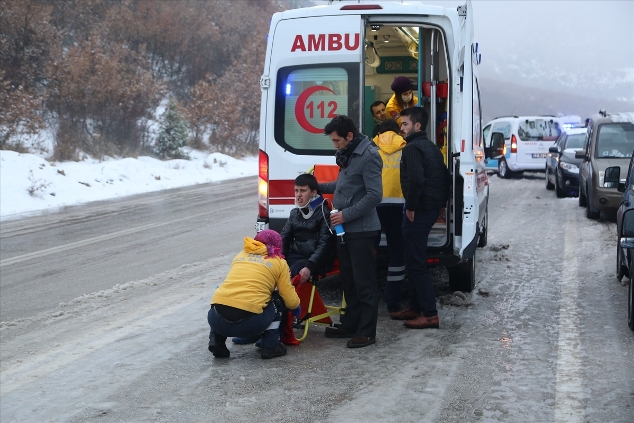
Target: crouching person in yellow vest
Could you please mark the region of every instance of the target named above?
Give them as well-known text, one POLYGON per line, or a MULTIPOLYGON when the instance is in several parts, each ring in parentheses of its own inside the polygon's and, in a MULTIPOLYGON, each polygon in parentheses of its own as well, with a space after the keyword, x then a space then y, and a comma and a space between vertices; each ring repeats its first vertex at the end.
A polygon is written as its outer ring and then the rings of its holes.
POLYGON ((261 357, 267 359, 286 355, 287 349, 280 341, 280 322, 287 309, 292 310, 296 317, 300 315, 300 300, 290 280, 290 271, 282 253, 282 240, 280 235, 272 230, 262 230, 254 239, 245 236, 243 250, 233 259, 231 268, 225 280, 216 290, 211 300, 211 307, 208 313, 208 322, 211 329, 208 349, 216 357, 225 358, 230 356, 230 352, 226 346, 227 337, 237 337, 248 338, 260 335, 261 357))

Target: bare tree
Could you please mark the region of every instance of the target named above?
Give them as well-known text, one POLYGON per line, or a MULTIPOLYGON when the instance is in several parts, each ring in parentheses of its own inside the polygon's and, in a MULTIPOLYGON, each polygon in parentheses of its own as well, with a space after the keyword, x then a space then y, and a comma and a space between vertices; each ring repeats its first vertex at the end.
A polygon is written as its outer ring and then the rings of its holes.
POLYGON ((50 56, 51 49, 55 46, 59 38, 56 29, 49 24, 51 7, 32 1, 11 1, 1 0, 0 6, 0 148, 4 148, 13 139, 22 134, 33 133, 42 128, 41 109, 46 92, 44 88, 46 83, 45 66, 50 56))

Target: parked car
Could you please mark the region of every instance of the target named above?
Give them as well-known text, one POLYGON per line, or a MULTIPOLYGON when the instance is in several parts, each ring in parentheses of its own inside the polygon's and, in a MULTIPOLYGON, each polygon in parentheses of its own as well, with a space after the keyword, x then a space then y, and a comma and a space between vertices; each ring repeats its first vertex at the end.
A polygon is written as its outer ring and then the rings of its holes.
POLYGON ((546 185, 546 189, 556 191, 556 195, 560 198, 578 194, 579 166, 582 160, 575 157, 576 150, 583 149, 585 138, 587 132, 586 128, 571 128, 561 134, 553 146, 549 147, 549 152, 546 159, 545 175, 546 185))
MULTIPOLYGON (((628 326, 634 331, 634 283, 632 279, 634 278, 634 269, 632 269, 634 257, 634 154, 630 160, 629 169, 625 182, 618 182, 618 191, 623 192, 622 200, 617 212, 617 232, 618 236, 617 243, 617 278, 620 282, 624 276, 629 279, 628 302, 628 326)), ((616 181, 620 181, 620 167, 611 167, 606 169, 605 180, 610 185, 614 185, 616 181)))
POLYGON ((575 157, 581 160, 579 178, 579 207, 586 207, 586 216, 591 219, 598 219, 601 212, 615 213, 623 196, 614 187, 608 186, 604 183, 605 170, 609 167, 619 166, 621 176, 625 175, 634 147, 634 113, 626 113, 608 114, 603 111, 592 116, 588 124, 587 132, 584 149, 576 153, 575 157))
POLYGON ((497 159, 486 159, 486 169, 491 170, 497 169, 498 176, 502 178, 509 178, 522 175, 524 171, 542 171, 548 153, 548 149, 558 138, 562 131, 562 125, 558 117, 552 116, 503 116, 492 120, 483 128, 483 135, 485 139, 485 147, 491 146, 491 135, 495 132, 500 132, 504 134, 506 145, 505 155, 497 159))

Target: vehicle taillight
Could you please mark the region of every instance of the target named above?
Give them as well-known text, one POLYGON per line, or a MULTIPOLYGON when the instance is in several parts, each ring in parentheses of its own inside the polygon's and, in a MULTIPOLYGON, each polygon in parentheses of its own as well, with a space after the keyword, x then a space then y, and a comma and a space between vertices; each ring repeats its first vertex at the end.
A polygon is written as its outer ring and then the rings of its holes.
POLYGON ((512 135, 511 142, 511 153, 517 153, 517 139, 515 135, 512 135))
POLYGON ((268 194, 269 172, 269 166, 268 155, 260 149, 259 154, 259 169, 258 176, 259 174, 258 189, 258 215, 260 218, 264 218, 268 217, 268 194))

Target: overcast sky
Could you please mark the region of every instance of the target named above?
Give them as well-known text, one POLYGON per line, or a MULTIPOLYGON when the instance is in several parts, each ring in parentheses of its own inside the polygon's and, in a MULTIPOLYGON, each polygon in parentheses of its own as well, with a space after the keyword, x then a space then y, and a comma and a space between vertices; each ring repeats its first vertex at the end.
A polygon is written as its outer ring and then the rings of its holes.
MULTIPOLYGON (((519 1, 513 0, 499 1, 473 0, 475 35, 482 58, 480 73, 482 77, 498 78, 548 89, 601 98, 624 99, 634 102, 634 2, 629 0, 615 1, 519 1)), ((454 7, 465 1, 435 1, 425 1, 425 3, 454 7)))

